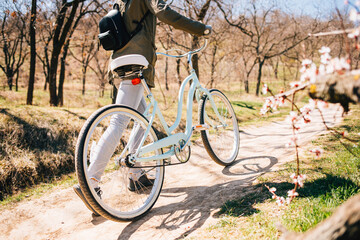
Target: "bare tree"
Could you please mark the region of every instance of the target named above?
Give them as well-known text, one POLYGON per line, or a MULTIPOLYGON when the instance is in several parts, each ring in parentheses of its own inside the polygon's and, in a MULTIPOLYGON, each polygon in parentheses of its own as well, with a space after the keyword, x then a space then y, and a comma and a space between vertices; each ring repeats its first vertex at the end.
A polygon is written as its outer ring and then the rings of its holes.
POLYGON ((102 56, 100 51, 96 51, 98 52, 94 55, 94 60, 92 61, 95 66, 89 65, 90 69, 94 70, 92 71, 96 74, 99 83, 100 97, 103 97, 104 95, 105 86, 108 81, 107 77, 108 71, 108 64, 109 58, 102 56))
POLYGON ((37 0, 32 0, 31 8, 31 12, 29 28, 30 42, 30 69, 28 86, 27 95, 27 99, 26 103, 29 105, 32 105, 34 86, 35 80, 36 60, 36 38, 35 25, 37 10, 37 0))
POLYGON ((262 73, 264 65, 269 59, 282 55, 289 51, 308 38, 308 34, 304 34, 304 30, 300 28, 300 24, 295 18, 290 16, 276 8, 274 5, 267 7, 263 6, 259 9, 257 1, 251 0, 249 4, 250 8, 246 9, 246 14, 241 15, 235 20, 232 19, 233 14, 230 7, 226 12, 223 5, 219 0, 215 0, 219 8, 223 13, 225 19, 229 25, 239 30, 248 41, 247 47, 251 53, 255 57, 251 65, 257 65, 257 76, 256 95, 259 95, 262 73))
POLYGON ((210 80, 205 84, 210 86, 210 88, 213 88, 215 84, 216 70, 218 66, 231 52, 229 48, 225 48, 225 42, 229 33, 229 30, 225 24, 227 24, 218 19, 214 19, 214 23, 213 32, 210 39, 209 39, 211 51, 209 55, 211 59, 207 59, 207 55, 205 55, 206 61, 207 62, 209 63, 210 67, 210 80))
MULTIPOLYGON (((198 21, 203 22, 204 22, 211 4, 212 0, 197 1, 185 0, 184 2, 185 8, 189 17, 198 21)), ((198 77, 200 78, 199 69, 199 56, 200 55, 196 54, 192 57, 193 66, 195 70, 198 77)), ((198 48, 200 40, 198 36, 193 36, 192 39, 191 45, 192 49, 198 48)))
POLYGON ((70 50, 70 52, 73 58, 77 61, 81 63, 82 71, 82 95, 85 95, 86 75, 89 65, 91 60, 94 58, 98 51, 97 44, 97 34, 93 32, 87 33, 86 32, 93 24, 92 22, 88 22, 83 24, 84 29, 82 29, 82 33, 81 35, 82 39, 80 41, 80 53, 77 54, 70 50))
POLYGON ((23 64, 28 53, 24 47, 24 42, 26 25, 24 24, 18 16, 22 13, 15 11, 11 11, 8 9, 4 12, 2 20, 0 32, 1 36, 1 40, 0 47, 3 53, 3 57, 0 60, 0 67, 5 74, 7 79, 7 83, 10 90, 12 90, 13 84, 14 76, 16 76, 16 91, 18 91, 18 87, 19 69, 23 64))
MULTIPOLYGON (((158 36, 158 39, 161 44, 162 48, 167 51, 168 50, 173 46, 169 45, 172 43, 170 42, 171 36, 171 32, 166 30, 166 29, 168 26, 163 25, 165 24, 159 24, 163 31, 161 32, 165 33, 165 36, 158 36)), ((168 76, 169 66, 169 59, 167 56, 165 59, 165 67, 164 72, 165 86, 166 90, 169 90, 169 80, 168 76)))
POLYGON ((104 10, 104 6, 109 0, 103 1, 91 0, 87 1, 83 0, 75 0, 71 1, 67 0, 59 0, 56 4, 56 10, 50 12, 48 8, 47 11, 44 11, 42 20, 46 30, 44 36, 41 38, 44 42, 44 52, 43 56, 38 56, 43 64, 43 68, 49 85, 50 101, 50 105, 54 106, 63 105, 63 86, 65 78, 65 64, 71 38, 81 18, 90 13, 97 13, 104 10), (60 59, 60 71, 59 82, 57 79, 59 61, 60 59))

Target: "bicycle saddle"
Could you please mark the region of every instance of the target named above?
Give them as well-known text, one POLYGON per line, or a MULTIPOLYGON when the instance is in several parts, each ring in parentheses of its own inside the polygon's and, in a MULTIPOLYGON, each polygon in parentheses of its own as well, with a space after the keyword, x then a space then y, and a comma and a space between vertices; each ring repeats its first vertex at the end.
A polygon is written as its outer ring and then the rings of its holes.
POLYGON ((112 60, 111 65, 111 71, 113 71, 117 69, 118 68, 127 66, 136 65, 142 67, 147 67, 149 64, 146 58, 143 56, 139 54, 128 54, 130 55, 125 55, 112 60))

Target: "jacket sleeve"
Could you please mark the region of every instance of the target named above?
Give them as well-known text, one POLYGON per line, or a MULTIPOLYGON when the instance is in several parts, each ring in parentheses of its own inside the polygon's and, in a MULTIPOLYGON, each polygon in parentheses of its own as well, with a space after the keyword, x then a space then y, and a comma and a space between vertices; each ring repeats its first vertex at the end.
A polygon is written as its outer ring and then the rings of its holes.
POLYGON ((203 35, 205 30, 205 26, 203 23, 196 21, 190 19, 182 15, 171 9, 169 5, 164 2, 163 0, 144 0, 147 4, 150 11, 161 21, 174 27, 174 28, 182 30, 195 35, 201 36, 203 35))

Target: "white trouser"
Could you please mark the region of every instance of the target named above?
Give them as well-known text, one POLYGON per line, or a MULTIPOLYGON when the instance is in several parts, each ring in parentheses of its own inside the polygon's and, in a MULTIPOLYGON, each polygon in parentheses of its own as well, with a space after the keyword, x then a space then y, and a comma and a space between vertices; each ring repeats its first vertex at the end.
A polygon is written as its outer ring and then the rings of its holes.
MULTIPOLYGON (((118 145, 122 136, 122 133, 127 126, 129 119, 126 117, 117 115, 111 116, 110 124, 96 145, 92 146, 91 147, 90 165, 88 171, 90 178, 94 180, 94 187, 98 187, 98 182, 99 182, 108 162, 115 150, 118 145)), ((141 84, 136 85, 132 85, 131 80, 125 80, 120 83, 116 99, 116 104, 120 104, 125 105, 138 110, 141 114, 145 111, 146 107, 146 102, 143 95, 144 88, 141 84)), ((135 174, 142 170, 138 168, 133 168, 129 171, 135 174)), ((138 131, 136 139, 142 137, 144 131, 138 131)), ((130 146, 130 151, 137 149, 136 143, 135 146, 130 146)))

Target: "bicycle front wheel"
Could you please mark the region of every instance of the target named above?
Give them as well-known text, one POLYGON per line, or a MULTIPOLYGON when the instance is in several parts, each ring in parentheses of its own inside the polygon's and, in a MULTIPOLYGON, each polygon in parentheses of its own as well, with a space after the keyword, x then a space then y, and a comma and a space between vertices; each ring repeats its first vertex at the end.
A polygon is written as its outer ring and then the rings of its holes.
MULTIPOLYGON (((159 160, 155 161, 132 165, 127 159, 130 154, 135 152, 148 126, 148 121, 142 114, 131 108, 119 105, 109 105, 98 110, 87 120, 82 129, 79 136, 76 149, 76 171, 81 189, 87 201, 97 213, 108 219, 115 221, 124 221, 133 220, 142 216, 148 212, 155 203, 160 193, 162 187, 164 176, 164 167, 163 160, 159 160)), ((149 144, 158 140, 157 135, 152 127, 149 134, 145 140, 144 145, 149 144)), ((162 150, 156 150, 143 157, 148 157, 161 154, 162 150)))
POLYGON ((232 163, 236 158, 239 152, 240 138, 238 123, 235 113, 229 101, 221 91, 215 89, 211 89, 210 93, 215 105, 213 106, 208 96, 204 95, 201 100, 199 105, 200 109, 199 111, 200 117, 199 115, 200 124, 205 124, 211 127, 207 130, 202 130, 201 135, 206 151, 215 162, 221 165, 226 166, 232 163), (217 116, 214 106, 219 114, 217 116))

